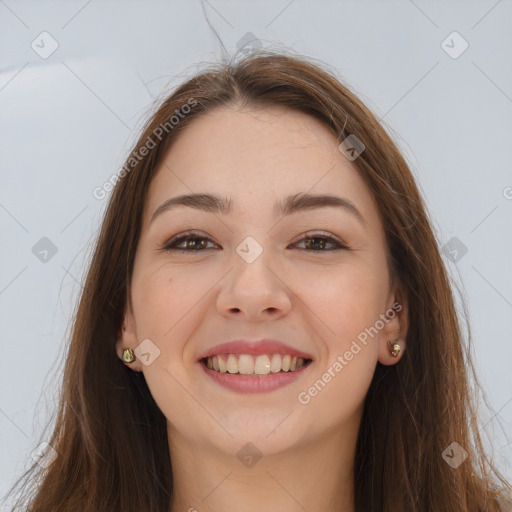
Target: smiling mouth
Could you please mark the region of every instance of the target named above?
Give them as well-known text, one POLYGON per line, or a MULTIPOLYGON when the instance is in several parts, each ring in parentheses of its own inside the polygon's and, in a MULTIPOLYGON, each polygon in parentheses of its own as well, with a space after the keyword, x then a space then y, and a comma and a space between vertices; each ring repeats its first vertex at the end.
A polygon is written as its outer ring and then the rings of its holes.
POLYGON ((248 354, 221 354, 201 359, 201 363, 209 369, 218 373, 259 377, 281 373, 291 373, 301 369, 310 364, 313 360, 286 354, 264 354, 255 356, 248 354))

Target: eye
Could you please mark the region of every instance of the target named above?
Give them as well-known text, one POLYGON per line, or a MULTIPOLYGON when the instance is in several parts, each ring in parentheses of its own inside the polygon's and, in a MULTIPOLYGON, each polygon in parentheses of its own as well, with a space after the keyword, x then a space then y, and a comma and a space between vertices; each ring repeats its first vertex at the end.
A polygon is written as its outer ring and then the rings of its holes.
POLYGON ((166 251, 189 252, 198 252, 206 248, 206 241, 211 240, 207 237, 201 236, 200 234, 193 232, 187 232, 174 238, 173 238, 166 243, 162 246, 162 250, 166 251), (177 247, 183 244, 184 241, 185 243, 184 247, 177 247))
MULTIPOLYGON (((182 252, 201 252, 208 248, 207 243, 212 241, 207 237, 203 236, 199 233, 195 232, 186 232, 176 237, 172 238, 160 248, 165 251, 182 252)), ((348 246, 338 240, 334 236, 308 232, 305 236, 293 244, 294 245, 301 243, 306 242, 306 248, 301 250, 320 252, 327 252, 339 250, 350 250, 348 246), (325 248, 328 243, 335 246, 329 250, 325 248)))
POLYGON ((334 236, 308 232, 304 237, 300 239, 297 243, 307 242, 307 250, 319 252, 323 252, 341 250, 350 250, 346 245, 342 243, 336 238, 334 236), (331 244, 335 246, 330 249, 325 249, 325 244, 331 244))

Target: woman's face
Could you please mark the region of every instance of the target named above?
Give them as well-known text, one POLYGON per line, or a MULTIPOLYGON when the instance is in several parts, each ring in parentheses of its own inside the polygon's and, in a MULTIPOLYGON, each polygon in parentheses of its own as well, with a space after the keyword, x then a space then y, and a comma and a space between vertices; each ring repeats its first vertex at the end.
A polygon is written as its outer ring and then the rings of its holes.
POLYGON ((383 227, 371 195, 354 164, 339 151, 337 138, 322 123, 302 113, 278 107, 240 110, 223 107, 195 119, 177 139, 154 178, 149 189, 133 271, 131 294, 133 309, 126 309, 126 328, 118 342, 118 353, 141 344, 137 359, 128 366, 136 371, 142 371, 155 401, 168 420, 171 449, 174 441, 188 441, 192 447, 235 455, 247 442, 264 455, 304 446, 336 431, 357 434, 363 403, 377 363, 392 364, 399 360, 389 355, 387 340, 397 341, 405 348, 406 310, 398 311, 396 290, 390 287, 383 227), (189 201, 189 205, 161 206, 171 199, 188 194, 208 194, 230 201, 231 211, 222 211, 213 200, 189 201), (281 209, 304 194, 333 196, 354 206, 323 206, 311 200, 299 202, 297 208, 281 209), (284 371, 294 357, 303 356, 307 364, 300 369, 284 371), (253 345, 214 348, 234 340, 254 341, 253 345), (277 340, 288 347, 260 343, 262 339, 277 340), (190 239, 171 241, 189 231, 194 231, 190 239), (206 354, 218 355, 210 360, 200 358, 206 354))

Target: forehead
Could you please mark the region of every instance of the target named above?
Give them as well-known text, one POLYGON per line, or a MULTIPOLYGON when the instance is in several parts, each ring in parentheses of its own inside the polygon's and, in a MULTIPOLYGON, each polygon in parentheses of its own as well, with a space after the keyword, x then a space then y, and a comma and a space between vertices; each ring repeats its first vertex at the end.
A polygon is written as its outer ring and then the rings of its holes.
POLYGON ((146 221, 159 204, 173 196, 194 193, 216 193, 232 199, 235 212, 248 209, 267 210, 278 200, 287 195, 307 192, 314 193, 337 194, 348 198, 357 205, 364 215, 371 217, 376 215, 373 199, 355 165, 343 156, 338 149, 339 141, 335 133, 317 119, 298 111, 278 106, 259 108, 247 108, 221 107, 197 117, 176 139, 152 181, 146 205, 146 221))

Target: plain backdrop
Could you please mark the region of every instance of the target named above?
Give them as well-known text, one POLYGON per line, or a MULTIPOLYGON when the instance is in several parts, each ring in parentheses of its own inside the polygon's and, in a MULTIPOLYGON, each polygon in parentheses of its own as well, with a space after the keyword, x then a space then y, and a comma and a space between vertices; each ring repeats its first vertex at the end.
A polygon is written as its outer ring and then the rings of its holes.
POLYGON ((1 173, 0 206, 1 247, 0 262, 0 440, 0 498, 27 466, 55 406, 69 331, 88 261, 107 201, 94 198, 92 191, 120 169, 155 101, 206 63, 218 60, 224 52, 232 55, 245 40, 248 49, 275 44, 315 58, 332 67, 376 114, 402 150, 425 197, 444 258, 454 284, 459 311, 466 302, 472 334, 472 351, 485 395, 480 412, 480 431, 492 446, 495 463, 512 479, 512 265, 512 169, 512 32, 512 1, 403 1, 211 1, 119 2, 88 0, 63 2, 0 0, 0 143, 1 173))

